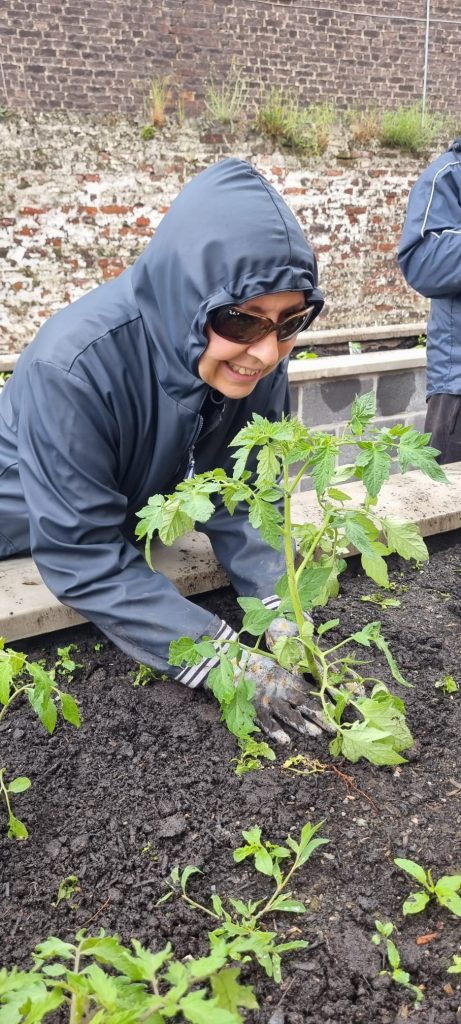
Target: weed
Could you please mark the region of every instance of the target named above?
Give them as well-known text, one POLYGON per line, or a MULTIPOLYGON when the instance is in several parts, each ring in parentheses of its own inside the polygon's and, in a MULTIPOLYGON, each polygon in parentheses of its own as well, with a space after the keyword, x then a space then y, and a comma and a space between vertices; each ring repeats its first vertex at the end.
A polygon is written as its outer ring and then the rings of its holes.
POLYGON ((54 672, 47 672, 39 662, 30 662, 23 653, 17 652, 9 648, 4 649, 4 641, 0 638, 0 705, 3 705, 0 715, 0 722, 13 703, 21 696, 26 696, 31 706, 48 732, 53 734, 57 719, 57 700, 64 719, 78 728, 80 724, 80 712, 75 699, 69 694, 60 690, 55 684, 54 672), (32 681, 26 680, 28 675, 32 681))
POLYGON ((419 334, 417 338, 417 343, 416 347, 421 347, 426 348, 427 344, 427 336, 424 334, 419 334))
POLYGON ((328 645, 324 639, 340 620, 329 620, 316 629, 303 613, 324 604, 339 592, 339 577, 346 566, 344 555, 351 544, 360 553, 363 570, 381 589, 389 586, 385 556, 393 552, 419 563, 429 556, 416 525, 376 513, 376 498, 395 460, 403 471, 414 465, 435 481, 447 479, 435 459, 435 449, 428 447, 429 434, 420 434, 411 427, 372 428, 371 422, 376 408, 373 393, 355 398, 350 420, 340 438, 320 431, 311 431, 296 419, 273 423, 258 415, 233 440, 235 466, 232 478, 220 468, 181 482, 172 495, 154 495, 138 514, 137 536, 145 541, 146 560, 152 569, 151 542, 155 534, 168 546, 199 523, 207 522, 215 510, 211 495, 219 495, 231 515, 246 502, 250 522, 272 548, 284 550, 287 573, 275 588, 281 605, 271 611, 256 597, 237 598, 244 612, 241 634, 227 646, 207 638, 196 643, 186 636, 170 644, 170 663, 176 666, 197 664, 204 658, 219 657, 219 664, 209 673, 208 684, 220 704, 222 719, 246 752, 251 738, 252 750, 249 759, 267 755, 267 743, 260 746, 251 734, 256 731, 253 685, 238 668, 250 653, 261 652, 260 644, 273 619, 282 616, 298 626, 298 635, 281 638, 267 656, 289 671, 295 667, 314 678, 323 714, 336 734, 329 751, 356 762, 361 756, 376 764, 402 764, 401 752, 412 745, 413 739, 405 721, 405 703, 390 692, 379 677, 363 675, 359 668, 363 663, 350 650, 352 644, 370 650, 375 646, 385 657, 394 680, 408 687, 381 633, 380 622, 375 620, 342 641, 328 645), (311 473, 321 513, 320 522, 292 522, 292 498, 302 477, 311 473), (363 502, 357 507, 350 507, 351 496, 340 485, 356 479, 364 484, 363 502), (339 452, 359 449, 354 462, 336 467, 339 452), (256 472, 252 475, 246 467, 256 448, 256 472), (241 640, 244 631, 256 639, 253 648, 241 640), (356 721, 343 720, 346 706, 355 712, 356 721), (360 689, 367 683, 373 686, 370 696, 361 696, 360 689), (297 544, 301 562, 295 567, 293 541, 297 544), (292 478, 289 471, 295 464, 301 465, 292 478))
POLYGON ((383 969, 379 974, 387 975, 395 982, 403 986, 412 992, 416 1003, 422 1002, 424 996, 420 987, 411 983, 409 974, 400 967, 401 960, 399 952, 394 942, 390 937, 394 930, 394 925, 390 922, 382 922, 376 919, 375 924, 375 931, 372 936, 371 940, 374 945, 384 945, 383 955, 391 970, 383 969))
POLYGON ((3 388, 7 381, 11 376, 11 372, 7 372, 1 371, 0 374, 0 389, 3 388))
POLYGON ((353 142, 359 145, 366 145, 378 138, 379 134, 380 115, 377 108, 363 108, 354 107, 345 112, 345 121, 349 128, 353 142))
POLYGON ((151 80, 146 103, 149 117, 149 127, 162 128, 166 121, 166 116, 165 109, 168 98, 171 77, 167 75, 162 77, 155 77, 151 80))
POLYGON ((102 642, 98 642, 94 644, 93 649, 94 652, 99 652, 103 650, 104 648, 104 643, 102 642))
POLYGON ((144 141, 151 141, 155 136, 157 132, 157 128, 154 125, 148 124, 145 125, 140 128, 140 138, 144 141))
POLYGON ((427 871, 415 861, 395 857, 394 864, 421 884, 424 888, 411 894, 402 906, 404 915, 419 913, 424 909, 433 895, 438 903, 448 909, 457 916, 461 918, 461 896, 457 894, 461 887, 461 874, 441 876, 438 881, 434 883, 431 871, 427 871))
POLYGON ((453 962, 447 969, 448 973, 461 974, 461 956, 454 954, 453 957, 453 962))
POLYGON ((442 677, 442 679, 438 680, 434 683, 435 688, 441 689, 446 696, 451 695, 459 691, 459 686, 455 680, 453 676, 448 674, 442 677))
POLYGON ((136 688, 141 686, 143 687, 149 684, 154 677, 154 672, 150 667, 144 664, 140 663, 136 672, 130 674, 134 676, 133 683, 133 687, 136 688))
POLYGON ((290 148, 307 155, 318 155, 324 153, 329 144, 331 127, 335 119, 335 112, 331 102, 303 107, 299 106, 297 99, 279 89, 273 89, 263 101, 257 116, 257 127, 271 138, 290 148))
POLYGON ((399 599, 386 597, 380 591, 367 595, 362 595, 360 600, 365 603, 369 602, 377 605, 383 609, 400 607, 401 603, 399 599))
POLYGON ((205 86, 205 104, 208 111, 212 116, 213 122, 224 125, 233 125, 240 117, 248 99, 248 87, 242 77, 242 70, 233 62, 225 78, 221 83, 217 84, 212 73, 205 86))
POLYGON ((428 114, 422 119, 421 109, 418 103, 410 106, 401 105, 394 110, 385 112, 382 117, 379 135, 379 140, 382 146, 401 148, 411 152, 418 153, 428 149, 443 129, 443 120, 440 116, 428 114))
POLYGON ((8 838, 24 839, 28 838, 28 831, 24 823, 13 814, 11 804, 11 795, 18 794, 27 790, 31 784, 30 779, 24 776, 17 777, 8 783, 4 778, 5 768, 0 768, 0 798, 5 802, 8 818, 8 838))
MULTIPOLYGON (((71 874, 63 879, 59 884, 58 890, 54 901, 52 901, 51 905, 56 908, 62 901, 70 902, 73 898, 75 894, 81 892, 78 880, 76 875, 71 874)), ((75 909, 75 905, 71 905, 72 909, 75 909)))
POLYGON ((294 358, 297 360, 302 360, 315 359, 319 356, 315 353, 306 351, 302 351, 300 352, 295 354, 294 358))
POLYGON ((72 652, 78 650, 77 644, 72 643, 67 646, 56 649, 59 657, 55 664, 55 668, 58 673, 67 677, 68 681, 70 682, 75 671, 83 667, 82 663, 75 662, 72 656, 72 652))

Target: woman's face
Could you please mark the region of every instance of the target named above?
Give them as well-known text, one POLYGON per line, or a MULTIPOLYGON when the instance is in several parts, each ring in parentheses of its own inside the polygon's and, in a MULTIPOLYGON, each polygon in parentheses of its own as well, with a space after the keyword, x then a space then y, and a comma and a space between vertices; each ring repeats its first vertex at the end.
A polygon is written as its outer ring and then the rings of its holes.
MULTIPOLYGON (((278 343, 275 330, 259 341, 248 344, 242 344, 230 341, 216 334, 208 323, 207 330, 208 344, 199 361, 198 374, 203 381, 227 397, 233 399, 243 398, 250 394, 260 379, 272 372, 279 362, 291 353, 296 340, 296 335, 284 343, 278 343)), ((238 308, 268 317, 276 323, 280 323, 288 316, 304 308, 306 304, 303 291, 262 295, 239 304, 238 308)))

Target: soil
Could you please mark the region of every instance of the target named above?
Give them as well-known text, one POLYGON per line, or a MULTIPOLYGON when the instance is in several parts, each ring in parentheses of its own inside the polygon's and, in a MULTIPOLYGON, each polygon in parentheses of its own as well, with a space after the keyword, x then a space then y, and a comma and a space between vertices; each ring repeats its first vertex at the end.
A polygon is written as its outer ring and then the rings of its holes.
MULTIPOLYGON (((424 1024, 454 1024, 461 1021, 460 978, 445 973, 453 955, 461 953, 459 919, 435 904, 416 916, 402 917, 402 901, 415 886, 392 864, 395 856, 413 858, 439 875, 461 871, 460 761, 461 690, 450 698, 433 685, 447 673, 460 680, 461 530, 432 540, 430 563, 417 569, 393 556, 390 573, 401 607, 385 610, 360 598, 377 590, 352 559, 343 581, 342 596, 316 614, 319 620, 341 616, 338 637, 377 617, 402 670, 415 688, 402 692, 415 742, 407 763, 392 769, 331 761, 326 740, 293 741, 292 753, 304 752, 326 764, 326 770, 304 777, 282 768, 286 750, 267 769, 237 778, 233 772, 234 741, 221 724, 212 698, 164 680, 133 689, 133 664, 89 625, 16 646, 53 664, 57 647, 72 640, 78 644, 77 660, 85 666, 76 672, 70 690, 80 702, 84 720, 80 731, 61 723, 50 738, 25 704, 6 719, 0 730, 0 762, 8 764, 8 775, 29 774, 33 787, 16 798, 16 811, 29 827, 30 839, 19 843, 7 839, 1 826, 0 940, 3 964, 27 966, 33 946, 51 933, 69 940, 80 927, 117 931, 126 942, 133 936, 154 949, 171 939, 177 956, 203 954, 209 921, 177 899, 156 907, 156 901, 165 891, 165 879, 174 865, 196 864, 204 874, 191 879, 191 892, 206 902, 211 892, 249 897, 269 892, 268 881, 253 871, 248 861, 235 865, 231 853, 241 843, 241 830, 258 823, 271 841, 283 841, 290 831, 296 837, 305 821, 323 822, 320 834, 331 839, 294 878, 293 891, 308 907, 304 915, 279 915, 277 927, 282 935, 295 926, 311 946, 285 957, 281 988, 265 977, 260 968, 243 967, 242 979, 254 984, 260 1008, 245 1017, 254 1024, 397 1024, 409 1019, 424 1024), (376 917, 396 923, 396 944, 413 983, 424 986, 425 999, 418 1011, 409 992, 380 974, 383 960, 369 940, 376 917), (52 906, 61 879, 75 873, 80 889, 72 901, 52 906)), ((234 592, 226 589, 198 600, 236 623, 234 592)))

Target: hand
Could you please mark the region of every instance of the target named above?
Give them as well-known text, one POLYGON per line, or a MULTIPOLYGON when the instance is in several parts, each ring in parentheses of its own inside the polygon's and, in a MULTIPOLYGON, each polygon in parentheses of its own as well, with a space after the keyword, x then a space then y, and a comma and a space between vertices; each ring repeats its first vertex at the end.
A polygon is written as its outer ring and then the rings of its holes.
POLYGON ((280 722, 284 723, 300 734, 318 738, 323 730, 334 734, 334 728, 325 721, 320 708, 309 695, 310 683, 299 673, 286 671, 271 659, 258 654, 251 654, 240 662, 238 672, 255 684, 255 693, 253 699, 257 712, 258 722, 262 730, 271 740, 288 745, 291 741, 289 736, 282 727, 280 722))

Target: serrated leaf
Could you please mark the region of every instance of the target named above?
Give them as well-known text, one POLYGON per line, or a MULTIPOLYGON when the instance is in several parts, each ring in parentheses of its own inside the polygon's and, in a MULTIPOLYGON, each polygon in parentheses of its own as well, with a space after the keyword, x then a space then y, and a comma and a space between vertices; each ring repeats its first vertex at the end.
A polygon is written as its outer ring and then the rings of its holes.
POLYGON ((381 555, 374 553, 372 557, 362 554, 361 559, 362 567, 367 576, 373 580, 378 586, 386 588, 389 586, 388 571, 387 565, 384 559, 381 555))
POLYGON ((376 394, 372 391, 362 395, 356 395, 353 401, 351 409, 350 420, 352 432, 360 436, 366 426, 371 420, 375 414, 376 410, 376 394))
POLYGON ((237 687, 235 688, 233 697, 231 701, 221 707, 222 718, 225 722, 230 732, 238 737, 243 738, 255 731, 257 731, 257 727, 255 723, 256 711, 251 699, 255 691, 255 685, 253 681, 244 679, 240 680, 237 687))
POLYGON ((210 978, 210 983, 213 995, 219 1006, 235 1013, 241 1007, 248 1009, 258 1009, 258 1004, 254 992, 251 986, 242 986, 238 980, 240 973, 240 968, 226 968, 210 978))
POLYGON ((413 428, 404 432, 401 436, 398 451, 398 455, 401 471, 404 472, 412 466, 420 470, 432 480, 447 483, 447 478, 441 466, 435 461, 439 453, 438 450, 428 445, 430 434, 421 434, 413 428))
POLYGON ((351 500, 351 496, 344 492, 339 489, 333 487, 329 487, 327 491, 328 498, 342 502, 347 500, 351 500))
POLYGON ((224 656, 220 660, 219 664, 210 671, 207 678, 207 685, 221 705, 227 704, 234 698, 236 685, 234 671, 232 663, 229 658, 224 656))
POLYGON ((277 480, 281 471, 281 465, 271 446, 265 445, 259 452, 257 458, 257 478, 256 483, 259 488, 273 485, 277 480))
POLYGON ((429 555, 427 547, 420 533, 418 525, 414 523, 404 522, 397 518, 389 516, 382 520, 382 527, 386 537, 387 544, 390 550, 395 552, 405 559, 413 559, 419 562, 427 561, 429 555))
POLYGON ((261 636, 279 614, 277 609, 268 609, 260 599, 255 597, 238 597, 237 600, 245 613, 242 624, 242 628, 254 636, 261 636))
POLYGON ((357 704, 361 713, 368 724, 376 727, 392 738, 392 746, 399 752, 411 747, 413 743, 413 738, 405 720, 405 714, 403 702, 387 691, 374 693, 370 698, 357 698, 357 704))
POLYGON ((17 777, 9 783, 7 788, 9 793, 21 793, 27 790, 31 786, 31 782, 29 778, 25 777, 17 777))
POLYGON ((59 695, 61 702, 61 707, 63 718, 68 722, 78 728, 80 727, 81 721, 79 708, 74 698, 70 694, 59 691, 59 695))
POLYGON ((280 666, 288 671, 296 665, 302 660, 304 653, 304 648, 296 637, 282 637, 276 641, 272 652, 276 658, 280 666))
POLYGON ((363 482, 369 495, 374 498, 377 497, 384 482, 389 478, 392 464, 392 459, 388 453, 372 443, 370 447, 360 453, 357 459, 357 465, 362 467, 363 472, 362 476, 363 482))
POLYGON ((184 1017, 191 1024, 232 1024, 239 1024, 239 1016, 228 1010, 220 1007, 214 998, 208 999, 206 990, 197 990, 180 999, 179 1006, 184 1017))
POLYGON ((363 555, 373 560, 376 553, 375 542, 378 535, 378 531, 374 525, 363 513, 351 511, 347 511, 344 516, 344 526, 345 532, 348 542, 352 545, 363 555))
POLYGON ((158 532, 161 542, 170 547, 176 539, 191 531, 194 527, 194 519, 184 511, 180 504, 179 498, 177 497, 167 501, 162 510, 162 521, 158 532))
MULTIPOLYGON (((199 664, 202 659, 202 655, 197 651, 195 642, 189 637, 182 637, 171 642, 169 649, 169 664, 173 666, 180 666, 184 663, 191 666, 199 664)), ((213 648, 213 653, 216 653, 213 648)))
MULTIPOLYGON (((354 763, 362 757, 376 765, 395 765, 403 763, 405 759, 394 749, 392 737, 383 734, 381 730, 368 726, 367 723, 355 723, 349 728, 345 729, 340 735, 340 750, 344 757, 354 763)), ((330 745, 330 751, 336 753, 338 745, 338 736, 330 745)))
POLYGON ((421 912, 425 907, 429 901, 430 897, 428 893, 424 891, 416 891, 418 892, 411 893, 408 898, 404 901, 402 909, 405 916, 421 912))

